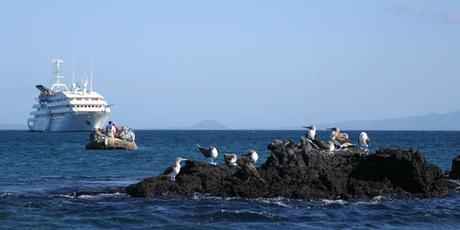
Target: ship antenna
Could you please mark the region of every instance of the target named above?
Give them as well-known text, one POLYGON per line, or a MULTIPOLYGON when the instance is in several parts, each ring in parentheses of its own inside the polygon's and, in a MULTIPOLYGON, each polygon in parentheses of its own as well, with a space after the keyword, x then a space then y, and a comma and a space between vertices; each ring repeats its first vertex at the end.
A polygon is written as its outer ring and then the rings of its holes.
POLYGON ((55 72, 56 84, 61 84, 60 79, 62 78, 61 73, 61 64, 64 62, 60 59, 55 59, 52 61, 56 66, 55 72))

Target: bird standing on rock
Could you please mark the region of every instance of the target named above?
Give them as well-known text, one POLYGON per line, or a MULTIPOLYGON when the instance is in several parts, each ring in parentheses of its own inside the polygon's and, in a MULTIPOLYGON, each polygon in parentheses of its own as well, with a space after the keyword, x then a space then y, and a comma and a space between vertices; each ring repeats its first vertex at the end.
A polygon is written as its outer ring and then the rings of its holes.
POLYGON ((306 136, 307 139, 305 140, 307 141, 314 147, 312 148, 323 150, 334 151, 335 149, 334 143, 333 145, 332 143, 332 147, 329 142, 324 141, 316 139, 317 128, 313 125, 308 126, 303 128, 307 128, 308 130, 305 136, 306 136))
POLYGON ((247 154, 243 154, 242 156, 248 157, 253 161, 251 162, 255 164, 258 159, 258 153, 254 150, 250 150, 247 154))
POLYGON ((322 141, 320 140, 316 142, 316 144, 320 150, 326 150, 330 152, 334 152, 335 150, 335 144, 331 141, 322 141))
POLYGON ((168 167, 163 173, 163 175, 169 176, 172 181, 175 181, 175 178, 177 174, 179 174, 181 167, 180 163, 183 161, 188 160, 180 157, 177 157, 175 161, 175 162, 172 167, 168 167))
POLYGON ((213 160, 218 157, 218 152, 216 147, 212 146, 208 148, 201 147, 201 146, 197 144, 196 147, 197 145, 198 150, 202 153, 205 158, 210 158, 211 160, 210 164, 216 165, 213 160))
POLYGON ((306 137, 311 140, 315 140, 316 136, 316 132, 317 130, 315 126, 313 125, 308 126, 303 128, 307 128, 308 130, 306 134, 306 137))
POLYGON ((352 146, 354 145, 349 142, 349 137, 347 133, 340 133, 340 129, 337 127, 329 129, 332 131, 331 136, 331 141, 341 149, 352 146))
POLYGON ((370 143, 370 138, 369 138, 367 133, 365 132, 361 132, 359 136, 359 143, 363 149, 367 152, 368 152, 368 147, 370 143))
POLYGON ((235 154, 224 154, 224 159, 226 164, 233 167, 236 167, 237 163, 237 155, 235 154))

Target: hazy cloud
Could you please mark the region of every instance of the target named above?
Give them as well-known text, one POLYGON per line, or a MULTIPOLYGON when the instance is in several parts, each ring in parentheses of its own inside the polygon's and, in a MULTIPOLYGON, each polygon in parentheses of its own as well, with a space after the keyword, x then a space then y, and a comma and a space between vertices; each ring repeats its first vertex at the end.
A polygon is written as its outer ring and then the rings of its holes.
POLYGON ((460 12, 450 11, 452 12, 435 12, 428 10, 424 8, 419 4, 413 4, 409 5, 397 5, 389 7, 384 11, 393 15, 402 16, 411 16, 419 18, 425 22, 438 23, 460 25, 460 12))
POLYGON ((451 13, 437 14, 432 15, 432 18, 431 18, 433 22, 437 22, 449 24, 455 24, 460 25, 460 12, 449 12, 451 13))
POLYGON ((400 5, 388 7, 385 11, 393 14, 400 15, 421 15, 422 13, 422 7, 418 4, 415 4, 411 5, 400 5))

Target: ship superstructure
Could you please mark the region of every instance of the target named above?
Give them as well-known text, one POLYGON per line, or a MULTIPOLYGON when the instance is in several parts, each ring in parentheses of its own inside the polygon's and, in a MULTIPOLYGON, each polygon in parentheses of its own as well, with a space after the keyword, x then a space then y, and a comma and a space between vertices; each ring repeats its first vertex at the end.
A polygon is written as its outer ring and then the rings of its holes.
POLYGON ((109 118, 110 112, 110 106, 104 98, 104 97, 92 89, 92 70, 91 73, 91 81, 89 82, 88 79, 83 80, 79 86, 73 81, 70 90, 62 81, 63 77, 61 73, 61 69, 63 62, 61 59, 55 59, 52 61, 55 65, 55 83, 49 88, 42 85, 37 85, 36 88, 40 91, 40 95, 36 99, 38 103, 32 106, 33 110, 30 114, 31 116, 28 120, 28 126, 31 131, 44 131, 48 132, 65 131, 90 131, 95 128, 104 127, 109 118), (88 89, 88 82, 91 88, 88 89))

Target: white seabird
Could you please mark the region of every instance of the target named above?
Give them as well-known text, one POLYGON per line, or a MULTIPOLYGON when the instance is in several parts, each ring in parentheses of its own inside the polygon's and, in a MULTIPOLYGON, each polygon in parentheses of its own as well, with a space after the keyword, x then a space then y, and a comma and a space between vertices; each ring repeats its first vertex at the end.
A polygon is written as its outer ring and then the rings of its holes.
POLYGON ((168 168, 164 170, 163 175, 169 176, 172 181, 175 181, 175 176, 179 174, 181 168, 181 164, 180 163, 185 160, 188 160, 180 157, 177 157, 175 161, 175 162, 172 167, 168 167, 168 168))
POLYGON ((313 125, 309 125, 311 126, 303 127, 308 129, 306 137, 311 140, 315 140, 316 136, 316 132, 317 130, 315 126, 313 125))
POLYGON ((224 159, 226 164, 233 167, 236 167, 237 163, 237 155, 235 154, 224 154, 224 159))
POLYGON ((359 136, 359 143, 362 148, 367 152, 368 151, 368 147, 370 143, 370 138, 369 138, 367 133, 365 132, 361 132, 359 136))
POLYGON ((255 150, 251 150, 246 154, 241 155, 244 156, 248 157, 253 161, 251 162, 255 164, 258 159, 258 154, 255 150))
POLYGON ((198 145, 196 145, 199 150, 203 155, 206 158, 210 158, 211 160, 211 162, 210 163, 214 165, 216 164, 213 160, 218 157, 218 152, 216 147, 212 146, 208 148, 201 147, 201 146, 197 144, 198 145))

